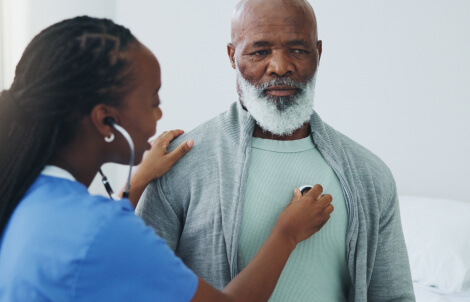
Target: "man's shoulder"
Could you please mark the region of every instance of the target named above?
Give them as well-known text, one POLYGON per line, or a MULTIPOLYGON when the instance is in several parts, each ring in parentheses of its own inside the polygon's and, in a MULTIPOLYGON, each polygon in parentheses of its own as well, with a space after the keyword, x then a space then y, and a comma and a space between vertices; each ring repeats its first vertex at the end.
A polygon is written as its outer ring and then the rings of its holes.
POLYGON ((168 151, 173 150, 185 141, 190 139, 194 141, 194 144, 190 151, 186 154, 163 176, 159 180, 160 183, 165 184, 175 181, 182 182, 194 181, 199 178, 194 176, 203 176, 211 173, 216 163, 217 158, 225 157, 234 150, 233 141, 228 137, 226 128, 234 113, 234 103, 228 110, 204 122, 192 130, 178 137, 169 144, 168 151))
POLYGON ((365 147, 344 134, 336 130, 332 127, 325 123, 325 129, 328 134, 330 142, 332 140, 331 147, 332 152, 336 154, 337 157, 344 167, 348 167, 351 171, 361 178, 367 176, 373 177, 376 181, 380 180, 381 183, 388 184, 394 184, 393 176, 389 168, 381 158, 365 147))
MULTIPOLYGON (((196 146, 206 146, 215 140, 219 140, 223 135, 223 126, 228 115, 231 115, 232 107, 230 109, 217 115, 206 121, 202 123, 190 131, 181 135, 172 141, 168 147, 168 151, 172 150, 185 141, 190 139, 194 140, 196 146)), ((192 149, 185 157, 192 154, 194 150, 192 149)), ((199 148, 195 148, 197 153, 199 148)))
POLYGON ((346 151, 352 155, 356 157, 359 162, 362 163, 379 168, 384 168, 388 169, 387 165, 383 161, 380 157, 362 145, 355 141, 349 137, 339 132, 338 131, 338 135, 346 151))

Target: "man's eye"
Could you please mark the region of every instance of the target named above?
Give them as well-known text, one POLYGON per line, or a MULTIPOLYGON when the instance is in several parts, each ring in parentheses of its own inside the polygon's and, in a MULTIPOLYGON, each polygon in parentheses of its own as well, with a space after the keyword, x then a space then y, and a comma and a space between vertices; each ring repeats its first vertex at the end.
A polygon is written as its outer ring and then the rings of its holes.
POLYGON ((257 51, 251 54, 254 55, 259 56, 263 56, 269 54, 269 51, 264 50, 258 51, 257 51))
POLYGON ((291 51, 295 52, 293 53, 302 54, 307 54, 310 52, 302 49, 295 49, 291 51))

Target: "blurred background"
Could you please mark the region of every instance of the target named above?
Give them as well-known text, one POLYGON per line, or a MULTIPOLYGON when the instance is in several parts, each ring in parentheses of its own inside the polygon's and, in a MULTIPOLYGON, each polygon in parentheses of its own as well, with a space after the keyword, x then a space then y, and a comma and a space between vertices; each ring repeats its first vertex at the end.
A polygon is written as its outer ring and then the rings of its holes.
MULTIPOLYGON (((326 122, 374 152, 385 161, 395 176, 400 195, 414 195, 470 201, 470 17, 470 2, 466 0, 384 0, 328 1, 310 0, 318 19, 319 37, 323 42, 323 51, 317 82, 315 108, 326 122)), ((235 87, 235 76, 226 54, 226 45, 230 40, 230 19, 235 0, 176 1, 137 0, 0 0, 0 90, 9 88, 14 77, 14 69, 26 45, 39 31, 60 20, 79 15, 86 15, 109 18, 131 29, 138 39, 155 53, 162 67, 162 88, 161 93, 163 117, 158 124, 157 134, 170 129, 180 128, 189 131, 202 122, 226 110, 237 98, 235 87)), ((108 164, 104 169, 116 191, 125 183, 126 167, 108 164)), ((89 190, 95 193, 104 194, 101 184, 96 178, 89 190)))

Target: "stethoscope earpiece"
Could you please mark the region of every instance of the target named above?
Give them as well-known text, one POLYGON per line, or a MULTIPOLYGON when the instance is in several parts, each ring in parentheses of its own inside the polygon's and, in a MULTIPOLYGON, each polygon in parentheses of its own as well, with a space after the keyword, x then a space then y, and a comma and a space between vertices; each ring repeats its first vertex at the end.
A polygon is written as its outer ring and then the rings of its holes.
POLYGON ((104 124, 108 125, 112 127, 114 127, 114 126, 116 123, 114 119, 114 118, 107 116, 109 117, 105 117, 103 121, 104 123, 104 124))

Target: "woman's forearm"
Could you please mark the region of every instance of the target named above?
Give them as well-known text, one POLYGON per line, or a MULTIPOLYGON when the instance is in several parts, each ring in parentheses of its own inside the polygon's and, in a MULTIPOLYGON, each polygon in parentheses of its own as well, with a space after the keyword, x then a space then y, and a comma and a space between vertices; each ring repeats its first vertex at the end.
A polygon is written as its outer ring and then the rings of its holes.
POLYGON ((275 287, 285 265, 290 255, 297 245, 293 240, 283 234, 275 228, 271 234, 250 263, 224 288, 223 292, 232 297, 234 301, 267 301, 271 295, 275 287))
POLYGON ((250 263, 230 282, 227 285, 221 292, 216 289, 200 278, 197 290, 192 300, 194 302, 202 301, 207 302, 252 302, 267 301, 271 295, 275 287, 283 269, 289 257, 296 245, 294 241, 281 233, 273 230, 271 234, 250 263))

